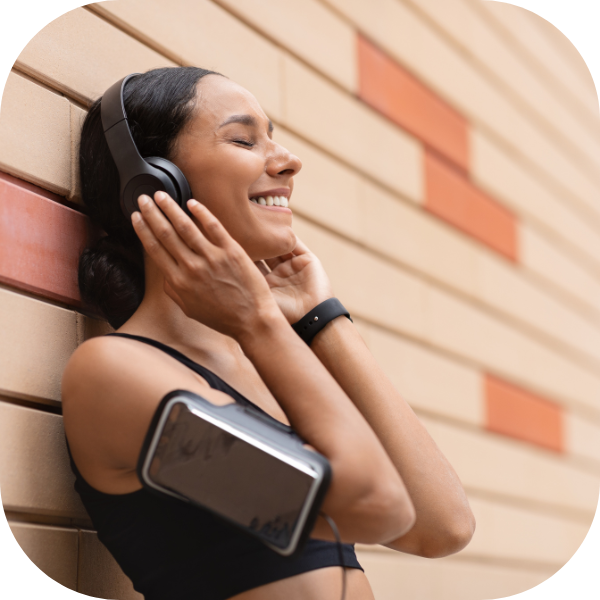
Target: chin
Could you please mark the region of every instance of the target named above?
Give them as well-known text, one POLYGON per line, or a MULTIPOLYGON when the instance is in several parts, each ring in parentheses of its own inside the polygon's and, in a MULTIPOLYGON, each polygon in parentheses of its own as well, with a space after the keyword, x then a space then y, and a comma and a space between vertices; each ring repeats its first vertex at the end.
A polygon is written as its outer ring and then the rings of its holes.
POLYGON ((297 240, 296 236, 294 232, 290 226, 288 236, 286 242, 285 249, 279 255, 286 254, 292 252, 295 248, 297 244, 297 240))
POLYGON ((276 238, 272 237, 261 247, 256 249, 251 255, 252 259, 255 261, 273 258, 287 254, 293 251, 297 243, 296 235, 290 227, 284 235, 278 235, 276 238))

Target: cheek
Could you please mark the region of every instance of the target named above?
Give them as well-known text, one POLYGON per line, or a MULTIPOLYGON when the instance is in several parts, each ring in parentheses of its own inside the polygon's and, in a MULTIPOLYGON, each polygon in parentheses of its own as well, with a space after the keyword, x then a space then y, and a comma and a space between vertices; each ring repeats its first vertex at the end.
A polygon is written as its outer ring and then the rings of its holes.
POLYGON ((251 186, 261 177, 265 168, 264 161, 250 152, 239 150, 235 152, 215 152, 211 159, 197 163, 191 168, 189 181, 194 197, 205 204, 210 208, 218 203, 232 206, 243 199, 248 201, 248 192, 251 186))
POLYGON ((254 183, 262 174, 265 169, 265 161, 263 157, 255 151, 248 149, 231 145, 225 145, 220 147, 214 153, 210 161, 207 165, 211 172, 218 173, 220 177, 224 177, 248 184, 254 183))

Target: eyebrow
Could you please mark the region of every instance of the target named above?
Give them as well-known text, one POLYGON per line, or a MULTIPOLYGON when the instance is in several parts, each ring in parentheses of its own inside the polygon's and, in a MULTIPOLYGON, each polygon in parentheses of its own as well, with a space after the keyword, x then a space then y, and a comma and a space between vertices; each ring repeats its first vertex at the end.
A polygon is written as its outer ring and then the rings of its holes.
MULTIPOLYGON (((233 115, 226 119, 219 127, 219 129, 229 124, 234 123, 238 123, 249 126, 258 128, 258 123, 255 117, 251 115, 247 114, 240 114, 238 115, 233 115)), ((268 130, 270 133, 273 132, 274 127, 272 122, 269 118, 268 126, 268 130)))

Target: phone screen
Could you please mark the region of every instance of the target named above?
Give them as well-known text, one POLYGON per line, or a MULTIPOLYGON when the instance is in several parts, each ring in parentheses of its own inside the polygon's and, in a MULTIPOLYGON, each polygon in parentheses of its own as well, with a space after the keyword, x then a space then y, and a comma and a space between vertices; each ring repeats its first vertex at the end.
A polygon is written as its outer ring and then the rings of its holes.
POLYGON ((211 417, 178 402, 169 413, 150 463, 148 474, 154 483, 185 497, 195 503, 220 515, 282 549, 289 547, 297 522, 317 475, 310 467, 288 458, 238 431, 224 429, 222 424, 209 421, 211 417))

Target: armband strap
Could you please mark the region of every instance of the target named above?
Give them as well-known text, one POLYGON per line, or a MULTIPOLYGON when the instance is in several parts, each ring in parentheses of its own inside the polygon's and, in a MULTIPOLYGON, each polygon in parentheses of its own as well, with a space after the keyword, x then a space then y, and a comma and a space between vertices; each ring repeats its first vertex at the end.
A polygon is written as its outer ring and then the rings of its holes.
POLYGON ((348 312, 337 298, 331 298, 319 304, 298 321, 291 326, 299 336, 310 346, 313 339, 329 322, 339 316, 345 316, 352 322, 349 312, 348 312))

